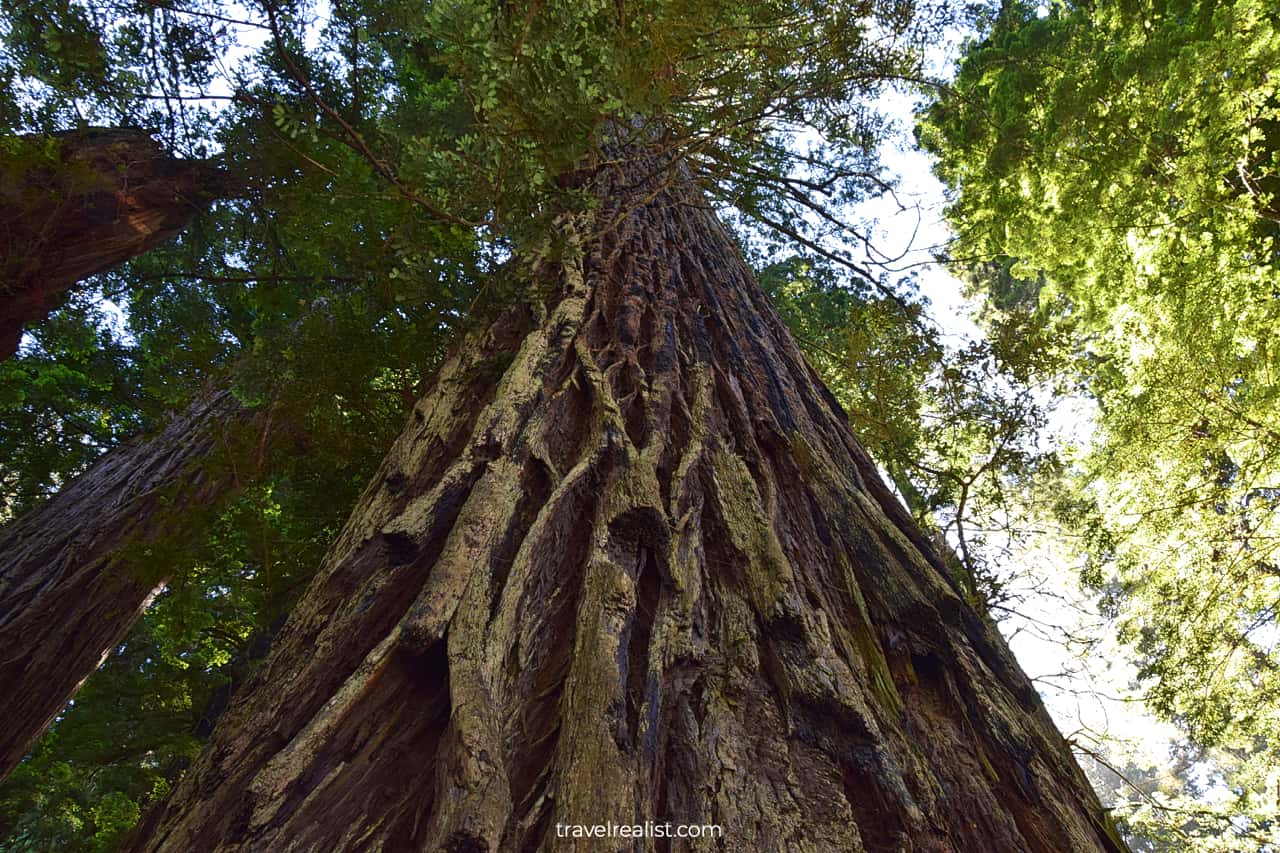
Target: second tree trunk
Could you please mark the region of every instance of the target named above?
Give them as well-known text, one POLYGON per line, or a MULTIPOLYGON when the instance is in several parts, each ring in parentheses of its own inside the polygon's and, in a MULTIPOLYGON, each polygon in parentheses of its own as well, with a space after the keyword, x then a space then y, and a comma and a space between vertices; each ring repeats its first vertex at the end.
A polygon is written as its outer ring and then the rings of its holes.
POLYGON ((198 400, 154 436, 140 437, 110 451, 48 501, 0 529, 0 685, 0 721, 0 780, 12 770, 83 682, 125 636, 144 611, 155 588, 175 570, 175 554, 202 530, 199 521, 234 490, 237 478, 223 455, 219 465, 209 466, 209 455, 220 454, 254 428, 254 415, 225 390, 198 400))

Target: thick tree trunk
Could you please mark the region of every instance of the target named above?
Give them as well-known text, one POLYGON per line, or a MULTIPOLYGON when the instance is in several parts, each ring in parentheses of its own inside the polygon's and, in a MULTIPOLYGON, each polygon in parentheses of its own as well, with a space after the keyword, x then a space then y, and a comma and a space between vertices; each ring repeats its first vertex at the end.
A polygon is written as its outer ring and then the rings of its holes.
POLYGON ((44 137, 24 137, 9 141, 8 159, 0 173, 0 359, 11 357, 17 348, 24 324, 42 319, 63 300, 67 290, 80 279, 104 271, 171 239, 188 224, 195 213, 233 188, 228 176, 206 161, 180 160, 167 155, 144 130, 96 128, 44 137))
POLYGON ((171 796, 135 833, 129 849, 150 851, 523 850, 1060 851, 1120 850, 1082 773, 1000 637, 965 604, 929 546, 885 487, 711 212, 692 188, 625 187, 625 174, 600 177, 602 202, 590 233, 561 235, 580 255, 536 264, 533 278, 553 293, 541 307, 498 323, 454 356, 392 450, 263 665, 218 724, 204 754, 171 796), (721 840, 573 840, 564 824, 718 824, 721 840))
POLYGON ((112 450, 40 507, 0 529, 0 685, 0 779, 11 771, 84 681, 123 638, 146 607, 152 593, 172 569, 174 550, 181 550, 198 519, 234 488, 237 476, 225 466, 211 470, 206 459, 240 431, 251 429, 252 415, 225 391, 197 402, 155 436, 138 439, 112 450))

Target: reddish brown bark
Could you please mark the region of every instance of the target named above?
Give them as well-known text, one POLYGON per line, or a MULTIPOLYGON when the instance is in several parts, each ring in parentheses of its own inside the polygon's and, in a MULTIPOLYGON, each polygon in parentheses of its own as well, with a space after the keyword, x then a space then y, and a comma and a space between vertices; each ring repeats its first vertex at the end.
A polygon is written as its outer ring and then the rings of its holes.
POLYGON ((700 195, 688 187, 634 186, 629 173, 609 172, 598 177, 601 205, 590 224, 563 223, 564 257, 533 262, 530 277, 549 296, 534 309, 517 311, 462 347, 423 399, 259 671, 220 720, 201 759, 125 846, 135 851, 531 850, 974 851, 1118 851, 1095 796, 1001 638, 966 605, 931 548, 889 492, 700 195), (556 825, 606 823, 719 824, 721 841, 572 841, 556 825))
POLYGON ((135 129, 93 129, 12 140, 9 161, 0 172, 0 360, 15 353, 25 324, 42 319, 65 298, 66 292, 80 279, 106 270, 166 242, 187 226, 196 212, 231 191, 234 182, 209 161, 180 160, 167 155, 146 132, 135 129))
POLYGON ((108 652, 121 641, 144 610, 151 593, 174 568, 173 559, 203 516, 236 486, 236 476, 223 457, 219 466, 207 466, 209 455, 221 452, 240 433, 252 429, 251 415, 226 391, 197 402, 157 434, 137 439, 112 450, 43 505, 0 529, 0 685, 0 779, 9 773, 108 652))

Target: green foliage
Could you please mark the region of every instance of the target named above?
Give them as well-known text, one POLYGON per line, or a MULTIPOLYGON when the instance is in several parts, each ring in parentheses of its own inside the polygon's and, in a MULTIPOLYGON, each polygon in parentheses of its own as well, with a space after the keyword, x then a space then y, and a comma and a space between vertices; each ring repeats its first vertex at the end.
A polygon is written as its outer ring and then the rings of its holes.
POLYGON ((162 4, 123 0, 87 3, 76 0, 14 0, 0 18, 0 116, 6 129, 42 132, 90 123, 145 127, 162 132, 171 147, 198 154, 213 111, 193 98, 209 88, 219 64, 234 47, 237 32, 230 19, 236 16, 217 2, 186 0, 162 4))
POLYGON ((15 516, 32 507, 73 473, 85 467, 104 450, 140 428, 158 413, 155 405, 148 403, 140 392, 137 373, 129 369, 127 353, 112 336, 104 311, 81 296, 36 331, 37 343, 22 357, 0 362, 0 456, 6 463, 0 470, 0 519, 15 516))
POLYGON ((1252 755, 1181 744, 1172 749, 1167 761, 1158 766, 1132 759, 1121 760, 1092 748, 1085 750, 1082 763, 1104 802, 1109 803, 1117 826, 1134 853, 1180 853, 1187 850, 1224 853, 1255 849, 1271 850, 1270 824, 1257 818, 1268 809, 1267 798, 1274 797, 1278 776, 1254 761, 1252 755))
POLYGON ((959 235, 952 257, 1014 259, 1013 276, 1040 279, 1040 314, 1072 339, 1062 363, 1079 387, 1099 403, 1094 449, 1074 462, 1059 515, 1084 538, 1089 558, 1085 578, 1099 590, 1122 635, 1139 656, 1141 684, 1152 707, 1181 726, 1196 743, 1225 750, 1238 766, 1227 783, 1237 810, 1228 826, 1207 822, 1180 849, 1253 850, 1277 843, 1278 807, 1265 773, 1280 760, 1280 647, 1277 618, 1280 578, 1277 568, 1280 424, 1276 419, 1278 358, 1269 338, 1280 321, 1277 192, 1280 187, 1280 92, 1274 70, 1280 65, 1280 14, 1272 2, 1178 2, 1056 3, 1043 17, 1027 4, 1006 4, 966 54, 955 84, 924 116, 919 135, 940 156, 939 171, 956 193, 950 214, 959 235))

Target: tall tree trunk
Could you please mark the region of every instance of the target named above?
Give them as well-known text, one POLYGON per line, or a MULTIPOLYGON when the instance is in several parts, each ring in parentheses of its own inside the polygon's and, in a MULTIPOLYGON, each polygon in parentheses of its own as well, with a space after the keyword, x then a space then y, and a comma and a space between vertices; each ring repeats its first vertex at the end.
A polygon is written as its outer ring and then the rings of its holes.
POLYGON ((80 279, 106 270, 163 243, 185 228, 196 212, 232 190, 233 181, 210 162, 173 159, 143 130, 92 128, 45 137, 33 136, 7 140, 5 168, 0 169, 0 360, 15 354, 24 324, 42 319, 64 299, 67 290, 80 279))
POLYGON ((552 294, 538 308, 514 313, 456 352, 412 417, 260 669, 219 722, 206 751, 172 795, 136 830, 128 849, 154 851, 525 850, 1053 851, 1121 850, 1081 772, 1000 637, 966 605, 923 537, 895 501, 741 260, 730 237, 692 187, 628 187, 626 173, 599 176, 601 204, 587 233, 564 224, 565 257, 533 264, 533 282, 552 294), (565 824, 720 824, 722 841, 572 840, 565 824))
POLYGON ((255 417, 224 390, 195 403, 157 435, 139 438, 112 450, 43 505, 0 529, 0 685, 0 721, 0 779, 12 770, 79 687, 128 632, 174 564, 174 553, 207 513, 234 488, 237 478, 223 455, 217 468, 205 463, 229 441, 244 441, 255 417))

